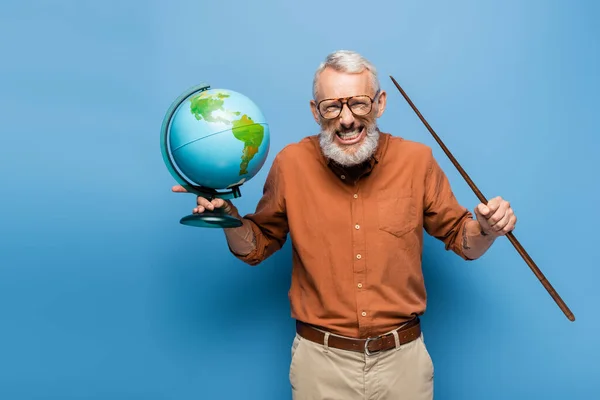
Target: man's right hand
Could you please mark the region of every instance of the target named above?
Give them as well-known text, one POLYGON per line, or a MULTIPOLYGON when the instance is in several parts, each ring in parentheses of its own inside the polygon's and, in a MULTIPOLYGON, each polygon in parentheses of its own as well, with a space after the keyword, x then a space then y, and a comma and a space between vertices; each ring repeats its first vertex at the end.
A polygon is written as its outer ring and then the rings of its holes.
MULTIPOLYGON (((250 254, 255 248, 255 235, 250 225, 247 222, 240 227, 224 229, 230 249, 235 254, 239 256, 244 256, 250 254)), ((216 208, 222 208, 225 213, 241 219, 234 206, 230 202, 220 198, 216 198, 211 201, 201 196, 197 196, 197 205, 192 212, 199 215, 207 210, 213 210, 216 208)), ((172 192, 181 193, 190 193, 181 185, 172 186, 172 192)))
MULTIPOLYGON (((202 213, 206 210, 213 210, 216 208, 223 208, 223 211, 227 214, 231 214, 232 210, 230 203, 220 198, 216 198, 211 201, 201 196, 197 196, 197 206, 193 210, 193 214, 198 214, 202 213)), ((189 193, 184 187, 180 185, 172 186, 172 191, 178 193, 189 193)))

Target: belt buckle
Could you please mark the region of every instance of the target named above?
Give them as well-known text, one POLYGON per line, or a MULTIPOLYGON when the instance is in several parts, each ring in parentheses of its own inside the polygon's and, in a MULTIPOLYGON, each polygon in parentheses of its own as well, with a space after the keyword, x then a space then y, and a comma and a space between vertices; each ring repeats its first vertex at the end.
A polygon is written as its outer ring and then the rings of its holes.
POLYGON ((376 354, 382 351, 381 349, 377 350, 378 351, 371 352, 368 347, 369 343, 372 341, 374 341, 381 338, 382 336, 381 335, 374 337, 370 337, 365 340, 364 349, 365 354, 369 356, 376 354))

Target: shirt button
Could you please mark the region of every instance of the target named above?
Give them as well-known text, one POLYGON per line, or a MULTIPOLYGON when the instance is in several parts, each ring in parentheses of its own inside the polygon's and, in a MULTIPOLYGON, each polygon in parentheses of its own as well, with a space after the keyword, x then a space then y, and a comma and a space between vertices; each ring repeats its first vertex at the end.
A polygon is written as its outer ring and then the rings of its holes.
POLYGON ((361 314, 364 318, 367 314, 367 313, 363 311, 361 314))
POLYGON ((363 284, 362 286, 362 283, 358 283, 357 287, 358 285, 358 288, 362 288, 363 284))
POLYGON ((362 256, 359 254, 357 254, 356 257, 357 259, 361 259, 362 256))
POLYGON ((343 180, 346 178, 345 175, 341 175, 340 178, 343 180))
POLYGON ((354 194, 353 196, 355 199, 358 198, 358 194, 354 194))
POLYGON ((357 230, 360 229, 360 225, 356 224, 355 227, 357 230))

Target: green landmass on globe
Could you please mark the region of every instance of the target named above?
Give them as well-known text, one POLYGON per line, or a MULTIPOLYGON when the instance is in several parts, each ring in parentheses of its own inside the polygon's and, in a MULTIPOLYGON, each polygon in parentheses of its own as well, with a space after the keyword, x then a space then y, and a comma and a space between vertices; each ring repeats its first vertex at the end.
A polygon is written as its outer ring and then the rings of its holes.
POLYGON ((258 152, 264 137, 264 127, 260 124, 256 124, 249 116, 238 111, 232 111, 224 108, 225 100, 230 95, 223 92, 210 93, 204 92, 190 99, 190 111, 198 121, 203 119, 207 122, 219 123, 224 123, 232 126, 232 132, 235 138, 243 142, 244 147, 242 152, 239 175, 246 174, 249 163, 258 152))

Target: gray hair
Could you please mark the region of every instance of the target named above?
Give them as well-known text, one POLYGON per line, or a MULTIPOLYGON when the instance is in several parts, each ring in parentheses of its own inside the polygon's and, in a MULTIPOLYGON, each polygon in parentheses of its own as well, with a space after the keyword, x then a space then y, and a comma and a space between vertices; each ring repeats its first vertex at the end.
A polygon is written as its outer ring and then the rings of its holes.
POLYGON ((328 67, 340 72, 353 73, 362 73, 365 69, 370 71, 371 75, 371 83, 375 92, 379 91, 380 87, 377 71, 374 65, 363 56, 356 52, 348 50, 339 50, 329 54, 323 62, 319 66, 314 74, 313 85, 313 97, 316 101, 317 95, 317 81, 322 71, 328 67))

